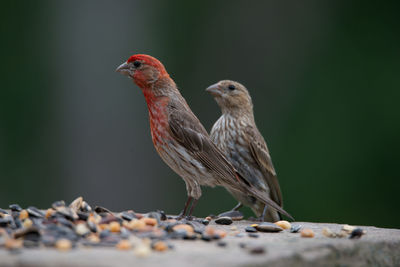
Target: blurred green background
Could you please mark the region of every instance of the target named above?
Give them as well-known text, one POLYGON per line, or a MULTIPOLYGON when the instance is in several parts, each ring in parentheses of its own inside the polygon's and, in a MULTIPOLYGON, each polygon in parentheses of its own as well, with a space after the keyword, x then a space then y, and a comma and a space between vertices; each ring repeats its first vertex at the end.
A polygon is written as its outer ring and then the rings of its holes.
MULTIPOLYGON (((70 201, 81 194, 92 205, 101 205, 115 210, 132 209, 139 211, 162 209, 169 213, 179 213, 186 198, 184 182, 164 164, 153 149, 149 130, 147 109, 141 91, 126 78, 113 71, 133 53, 148 53, 160 59, 176 82, 187 101, 208 130, 221 114, 214 100, 204 91, 207 86, 222 79, 233 79, 245 84, 253 97, 257 124, 268 143, 281 185, 286 209, 299 221, 332 222, 400 228, 399 197, 400 105, 400 37, 399 2, 379 2, 317 1, 265 1, 261 2, 231 1, 39 1, 5 1, 1 2, 0 179, 0 208, 15 203, 48 207, 54 200, 63 199, 70 201)), ((234 206, 235 201, 222 189, 205 189, 194 215, 218 214, 234 206)))

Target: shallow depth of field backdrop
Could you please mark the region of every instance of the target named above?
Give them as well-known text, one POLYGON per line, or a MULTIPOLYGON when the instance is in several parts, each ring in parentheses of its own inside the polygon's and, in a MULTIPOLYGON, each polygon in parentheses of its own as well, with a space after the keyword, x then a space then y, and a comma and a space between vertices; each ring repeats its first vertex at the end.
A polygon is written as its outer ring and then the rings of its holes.
MULTIPOLYGON (((400 106, 400 63, 399 2, 369 4, 365 1, 358 4, 345 1, 316 1, 289 1, 285 3, 233 1, 121 1, 10 1, 1 3, 0 156, 0 208, 15 203, 47 207, 55 200, 62 199, 69 201, 81 194, 91 205, 101 205, 114 210, 132 209, 139 211, 162 209, 169 213, 179 213, 186 198, 184 182, 164 164, 154 150, 150 136, 147 109, 140 89, 124 76, 114 72, 116 67, 134 53, 147 53, 161 59, 193 110, 208 130, 220 115, 219 108, 204 88, 222 79, 232 79, 245 83, 253 98, 257 124, 268 143, 283 192, 285 207, 297 220, 366 224, 384 227, 400 227, 399 196, 400 106)), ((236 201, 222 189, 205 189, 194 215, 201 216, 222 212, 232 207, 236 201)))

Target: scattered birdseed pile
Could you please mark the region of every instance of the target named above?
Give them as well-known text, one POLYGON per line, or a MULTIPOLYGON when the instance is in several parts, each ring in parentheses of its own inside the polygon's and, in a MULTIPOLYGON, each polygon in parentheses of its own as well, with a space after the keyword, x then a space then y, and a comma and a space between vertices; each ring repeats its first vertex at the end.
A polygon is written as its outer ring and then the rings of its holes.
MULTIPOLYGON (((304 229, 298 224, 292 224, 286 221, 281 221, 274 223, 262 222, 247 226, 243 231, 239 231, 235 225, 224 230, 208 225, 211 220, 215 220, 215 224, 230 225, 235 220, 243 220, 243 215, 237 211, 227 212, 214 217, 207 217, 203 219, 194 218, 190 220, 185 219, 177 220, 173 217, 167 216, 161 211, 150 212, 146 214, 136 213, 132 210, 114 213, 103 207, 95 207, 94 209, 80 197, 73 201, 70 205, 66 205, 64 201, 55 201, 50 208, 44 211, 34 207, 23 209, 16 203, 9 206, 10 211, 0 209, 0 246, 10 250, 16 250, 26 247, 52 247, 62 251, 67 251, 74 248, 85 247, 114 247, 120 250, 133 250, 138 257, 146 257, 153 251, 166 251, 174 248, 172 241, 177 239, 182 240, 193 240, 198 239, 208 242, 216 242, 218 246, 225 247, 226 243, 223 239, 228 235, 239 238, 247 235, 254 238, 259 237, 260 232, 278 232, 287 230, 293 233, 300 233, 300 237, 314 238, 314 232, 310 229, 304 229)), ((334 238, 341 237, 359 238, 364 234, 363 230, 346 224, 338 234, 325 227, 322 231, 323 236, 334 238)), ((246 248, 245 244, 239 246, 255 254, 264 253, 264 247, 246 248)))

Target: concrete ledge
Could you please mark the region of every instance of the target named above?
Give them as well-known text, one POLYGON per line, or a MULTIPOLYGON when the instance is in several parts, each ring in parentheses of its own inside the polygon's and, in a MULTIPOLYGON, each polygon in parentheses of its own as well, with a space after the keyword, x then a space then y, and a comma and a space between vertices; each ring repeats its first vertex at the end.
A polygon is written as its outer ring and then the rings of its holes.
MULTIPOLYGON (((367 233, 359 239, 337 238, 328 238, 322 235, 321 231, 325 226, 334 231, 339 231, 343 225, 335 224, 296 222, 306 228, 314 229, 315 238, 303 238, 297 233, 291 233, 286 230, 279 233, 259 233, 259 238, 250 238, 246 233, 244 237, 227 236, 224 240, 228 244, 224 247, 217 246, 217 241, 206 242, 201 240, 171 240, 175 248, 166 252, 153 252, 148 258, 137 258, 132 251, 119 251, 114 248, 77 248, 67 252, 62 252, 47 248, 25 249, 19 252, 10 252, 1 247, 0 252, 0 266, 97 266, 184 266, 285 266, 365 266, 369 265, 378 266, 400 266, 400 230, 361 226, 367 233), (241 247, 241 243, 248 247, 259 246, 265 248, 265 253, 257 254, 251 254, 249 250, 241 247)), ((212 222, 209 224, 225 230, 229 233, 232 226, 236 226, 240 232, 244 232, 244 228, 253 222, 240 221, 228 226, 216 225, 212 222)))

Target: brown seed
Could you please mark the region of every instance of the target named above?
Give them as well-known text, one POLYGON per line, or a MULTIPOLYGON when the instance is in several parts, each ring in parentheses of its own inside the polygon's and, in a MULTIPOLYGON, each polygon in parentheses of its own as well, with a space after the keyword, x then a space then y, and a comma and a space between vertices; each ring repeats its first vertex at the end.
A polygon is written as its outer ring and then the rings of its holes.
POLYGON ((93 234, 90 234, 87 238, 88 241, 94 243, 99 243, 100 241, 100 239, 97 234, 91 233, 93 234))
POLYGON ((98 226, 100 230, 105 230, 110 228, 109 224, 99 224, 98 226))
POLYGON ((210 221, 213 219, 209 216, 208 216, 204 219, 210 221))
POLYGON ((119 223, 114 221, 115 222, 111 222, 109 225, 109 228, 111 232, 120 232, 120 225, 119 223))
POLYGON ((25 209, 21 211, 19 215, 19 219, 21 220, 24 220, 29 217, 29 214, 28 213, 25 209))
POLYGON ((215 228, 211 226, 207 226, 204 231, 205 234, 209 236, 214 236, 215 234, 216 229, 215 228))
POLYGON ((23 221, 23 226, 24 228, 28 228, 32 226, 33 224, 32 220, 31 220, 28 218, 23 221))
POLYGON ((186 233, 190 235, 194 233, 194 230, 192 226, 185 224, 179 224, 172 227, 173 231, 177 231, 182 230, 182 229, 186 231, 186 233))
POLYGON ((135 216, 139 219, 143 218, 144 216, 140 213, 135 213, 135 216))
POLYGON ((125 226, 127 229, 134 230, 143 230, 146 226, 145 222, 142 220, 140 220, 134 219, 129 222, 130 223, 125 224, 125 226))
POLYGON ((291 224, 287 221, 286 220, 283 220, 275 222, 276 225, 284 229, 289 229, 291 228, 291 224))
POLYGON ((12 250, 21 248, 23 244, 23 241, 20 239, 7 239, 4 244, 6 248, 12 250))
POLYGON ((66 239, 60 239, 56 242, 55 246, 58 250, 63 251, 67 251, 71 249, 72 248, 72 244, 70 240, 66 239))
POLYGON ((165 242, 161 241, 156 241, 158 242, 154 243, 154 247, 153 245, 154 250, 162 252, 162 251, 166 251, 168 248, 167 244, 165 242))
POLYGON ((132 244, 127 240, 121 240, 118 244, 117 242, 116 248, 120 250, 128 250, 132 248, 132 244))
POLYGON ((227 232, 223 230, 217 229, 216 231, 215 229, 214 235, 217 235, 221 238, 225 238, 227 236, 227 232))
POLYGON ((310 238, 314 237, 314 233, 312 229, 310 229, 304 228, 306 229, 302 229, 300 233, 301 235, 301 237, 310 238))
POLYGON ((146 225, 155 226, 157 225, 157 220, 154 218, 149 218, 143 217, 145 218, 140 219, 144 221, 146 225))
POLYGON ((325 237, 334 238, 336 237, 336 235, 333 231, 328 228, 323 228, 322 231, 322 233, 325 237))
POLYGON ((45 218, 47 218, 51 217, 54 213, 55 211, 51 208, 50 208, 46 210, 45 218))

